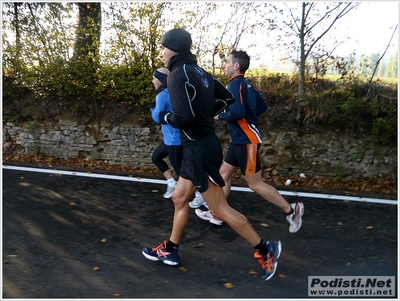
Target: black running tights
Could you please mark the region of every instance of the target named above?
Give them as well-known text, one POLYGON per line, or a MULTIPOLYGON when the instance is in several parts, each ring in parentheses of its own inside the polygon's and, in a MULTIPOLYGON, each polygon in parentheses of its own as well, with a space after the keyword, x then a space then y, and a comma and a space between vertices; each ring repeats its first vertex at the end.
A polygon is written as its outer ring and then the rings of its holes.
POLYGON ((182 150, 181 146, 167 146, 163 141, 154 151, 152 155, 152 161, 163 174, 165 172, 170 168, 164 159, 169 156, 169 160, 176 174, 179 176, 182 163, 182 150))

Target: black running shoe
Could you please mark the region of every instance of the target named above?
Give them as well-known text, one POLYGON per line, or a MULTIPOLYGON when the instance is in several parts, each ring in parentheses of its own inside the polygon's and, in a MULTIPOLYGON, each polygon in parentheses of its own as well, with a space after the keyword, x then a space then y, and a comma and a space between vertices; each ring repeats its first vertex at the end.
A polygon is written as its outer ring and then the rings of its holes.
POLYGON ((271 279, 274 274, 276 271, 278 265, 277 261, 281 253, 282 248, 281 246, 281 242, 279 241, 274 241, 272 242, 266 242, 266 246, 268 250, 269 251, 267 255, 261 255, 258 251, 254 253, 254 258, 258 259, 258 261, 262 267, 262 277, 265 281, 271 279))
POLYGON ((142 254, 148 259, 154 261, 164 261, 162 262, 168 265, 178 265, 179 263, 179 253, 178 249, 172 252, 168 252, 166 249, 166 245, 167 241, 163 241, 165 242, 161 244, 155 248, 143 248, 142 250, 142 254))

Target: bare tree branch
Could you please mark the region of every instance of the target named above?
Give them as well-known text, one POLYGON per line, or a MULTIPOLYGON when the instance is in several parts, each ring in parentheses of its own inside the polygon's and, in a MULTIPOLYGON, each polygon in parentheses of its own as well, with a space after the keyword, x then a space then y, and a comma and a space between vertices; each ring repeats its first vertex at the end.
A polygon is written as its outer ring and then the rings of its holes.
MULTIPOLYGON (((305 55, 306 59, 307 58, 311 50, 318 41, 322 39, 322 38, 333 26, 336 22, 338 20, 345 15, 350 11, 360 4, 359 2, 354 4, 352 3, 348 3, 342 11, 340 11, 338 15, 334 18, 332 22, 324 32, 310 45, 308 50, 305 55)), ((315 23, 311 28, 313 28, 320 22, 328 16, 328 13, 326 13, 324 17, 315 23)), ((339 6, 343 3, 340 3, 335 9, 341 7, 339 6)), ((309 29, 307 32, 308 33, 309 29)))
MULTIPOLYGON (((380 62, 386 53, 388 49, 390 46, 392 40, 396 31, 397 31, 398 25, 396 25, 396 26, 389 41, 387 46, 385 50, 378 60, 377 61, 373 72, 371 77, 369 81, 369 84, 371 84, 374 76, 375 76, 375 74, 380 62)), ((369 92, 369 90, 367 94, 368 96, 369 92)))

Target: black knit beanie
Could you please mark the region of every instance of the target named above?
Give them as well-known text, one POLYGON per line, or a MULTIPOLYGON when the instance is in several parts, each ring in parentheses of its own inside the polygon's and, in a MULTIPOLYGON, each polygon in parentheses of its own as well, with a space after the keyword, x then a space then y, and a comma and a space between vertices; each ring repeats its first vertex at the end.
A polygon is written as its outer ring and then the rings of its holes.
POLYGON ((167 82, 167 74, 165 74, 157 70, 156 69, 153 73, 153 76, 159 80, 162 84, 166 84, 167 82))
POLYGON ((190 52, 191 44, 192 46, 192 41, 190 33, 185 30, 186 29, 179 28, 175 28, 165 33, 160 42, 163 46, 175 52, 180 53, 186 53, 190 52))

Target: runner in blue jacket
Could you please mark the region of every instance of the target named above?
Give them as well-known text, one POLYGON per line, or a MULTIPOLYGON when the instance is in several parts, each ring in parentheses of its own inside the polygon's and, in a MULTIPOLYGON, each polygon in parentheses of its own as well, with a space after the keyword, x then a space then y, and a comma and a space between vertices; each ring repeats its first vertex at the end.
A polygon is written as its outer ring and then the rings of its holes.
MULTIPOLYGON (((152 160, 153 162, 165 177, 167 180, 167 189, 163 196, 165 198, 170 198, 176 186, 177 182, 172 173, 167 163, 164 159, 168 157, 171 164, 176 174, 179 176, 182 162, 182 153, 179 129, 175 128, 168 124, 161 124, 161 129, 163 136, 163 140, 155 150, 152 155, 152 160)), ((154 121, 160 124, 159 115, 160 111, 173 111, 170 101, 167 85, 167 77, 169 73, 168 69, 164 68, 160 68, 154 71, 152 82, 157 92, 158 92, 155 99, 151 105, 151 115, 154 121)))

